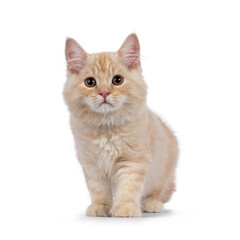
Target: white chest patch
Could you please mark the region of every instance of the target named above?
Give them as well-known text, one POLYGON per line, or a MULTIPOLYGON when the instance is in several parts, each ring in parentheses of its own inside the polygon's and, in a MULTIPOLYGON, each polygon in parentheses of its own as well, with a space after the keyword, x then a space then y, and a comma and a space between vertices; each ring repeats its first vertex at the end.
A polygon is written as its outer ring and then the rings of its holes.
POLYGON ((97 163, 99 168, 103 175, 107 175, 110 176, 113 164, 114 164, 115 160, 119 157, 120 149, 120 141, 118 136, 105 137, 105 136, 98 139, 96 139, 93 143, 95 146, 94 151, 97 157, 97 163))

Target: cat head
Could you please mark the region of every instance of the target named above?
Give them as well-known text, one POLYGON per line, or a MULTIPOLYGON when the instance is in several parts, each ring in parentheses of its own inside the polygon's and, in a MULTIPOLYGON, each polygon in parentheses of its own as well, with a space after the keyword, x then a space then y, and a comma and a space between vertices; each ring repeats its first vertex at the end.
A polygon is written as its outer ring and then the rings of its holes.
POLYGON ((126 112, 136 114, 135 111, 145 103, 147 88, 141 75, 140 58, 140 48, 138 39, 136 34, 130 34, 117 52, 111 52, 92 54, 86 53, 82 47, 74 40, 70 38, 66 39, 65 53, 67 65, 67 81, 64 90, 64 97, 66 102, 69 107, 71 113, 73 114, 96 113, 103 115, 109 114, 113 114, 117 112, 123 114, 126 112))

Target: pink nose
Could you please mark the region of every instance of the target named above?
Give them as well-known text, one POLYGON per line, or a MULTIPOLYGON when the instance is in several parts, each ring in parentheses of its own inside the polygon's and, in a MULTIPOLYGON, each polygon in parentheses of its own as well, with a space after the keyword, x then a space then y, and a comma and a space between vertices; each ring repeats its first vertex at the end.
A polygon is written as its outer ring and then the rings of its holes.
POLYGON ((110 93, 111 92, 103 91, 99 93, 99 94, 103 96, 104 99, 106 99, 106 98, 110 93))

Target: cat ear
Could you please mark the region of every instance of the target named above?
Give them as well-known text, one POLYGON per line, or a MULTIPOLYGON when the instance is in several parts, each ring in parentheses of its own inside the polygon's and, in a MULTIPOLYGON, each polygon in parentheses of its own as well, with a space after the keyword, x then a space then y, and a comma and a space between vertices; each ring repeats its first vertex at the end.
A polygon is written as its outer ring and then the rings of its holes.
POLYGON ((118 49, 118 54, 120 57, 123 64, 129 69, 135 69, 139 67, 140 65, 140 46, 138 38, 136 34, 132 33, 126 39, 119 50, 118 49))
POLYGON ((79 73, 80 70, 85 66, 87 57, 87 53, 84 50, 75 40, 71 38, 67 38, 65 46, 65 54, 67 65, 68 70, 69 70, 73 73, 79 73))

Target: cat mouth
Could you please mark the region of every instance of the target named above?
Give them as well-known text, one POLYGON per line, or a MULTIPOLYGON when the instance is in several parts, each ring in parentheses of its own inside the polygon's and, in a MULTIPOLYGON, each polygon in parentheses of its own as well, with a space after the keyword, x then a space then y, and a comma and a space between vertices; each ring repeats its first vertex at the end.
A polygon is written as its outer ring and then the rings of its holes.
POLYGON ((103 105, 107 105, 114 106, 112 104, 105 100, 105 102, 104 100, 101 104, 100 102, 99 108, 100 107, 103 105))

